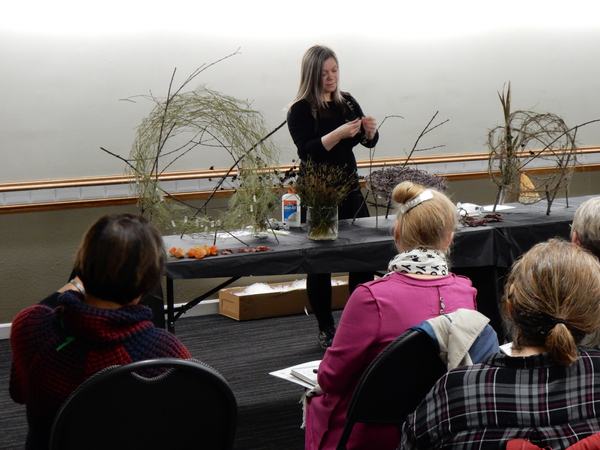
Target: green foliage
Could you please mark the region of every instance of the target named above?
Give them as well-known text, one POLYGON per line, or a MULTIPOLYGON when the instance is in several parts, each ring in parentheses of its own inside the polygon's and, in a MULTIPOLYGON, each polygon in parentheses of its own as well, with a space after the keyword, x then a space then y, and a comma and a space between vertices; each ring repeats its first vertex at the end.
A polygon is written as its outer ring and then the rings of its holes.
POLYGON ((236 228, 241 226, 252 225, 256 231, 262 231, 266 230, 266 223, 273 210, 278 206, 280 197, 278 192, 274 187, 278 184, 277 172, 270 172, 264 167, 246 167, 240 171, 239 177, 242 180, 238 189, 235 194, 231 199, 229 203, 228 213, 224 219, 223 227, 227 229, 236 228))
POLYGON ((248 103, 201 86, 189 92, 183 92, 183 88, 206 68, 200 68, 178 89, 172 94, 170 85, 167 98, 157 98, 151 95, 142 97, 155 103, 154 107, 138 128, 128 162, 128 169, 135 177, 140 211, 151 215, 152 220, 170 233, 211 233, 220 228, 232 229, 266 220, 278 203, 273 188, 276 184, 276 176, 263 172, 268 166, 272 170, 278 166, 279 151, 269 139, 262 115, 248 103), (231 166, 215 184, 214 191, 199 209, 176 199, 161 188, 159 177, 179 159, 191 153, 201 167, 211 166, 210 158, 218 151, 225 151, 231 158, 231 166), (226 188, 235 190, 228 211, 217 217, 208 216, 208 203, 217 191, 226 188))

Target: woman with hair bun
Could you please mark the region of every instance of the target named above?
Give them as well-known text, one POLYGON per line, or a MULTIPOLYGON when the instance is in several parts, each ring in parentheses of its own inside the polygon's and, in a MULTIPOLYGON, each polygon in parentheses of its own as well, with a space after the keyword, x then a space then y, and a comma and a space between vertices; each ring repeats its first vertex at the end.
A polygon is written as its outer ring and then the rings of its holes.
MULTIPOLYGON (((306 413, 306 449, 335 449, 345 423, 346 410, 356 386, 365 369, 383 349, 406 330, 426 320, 464 308, 476 310, 476 292, 469 279, 450 273, 446 256, 457 224, 456 206, 443 193, 409 182, 403 182, 394 189, 393 199, 399 204, 394 236, 399 254, 390 262, 388 274, 384 277, 358 286, 352 294, 343 312, 333 344, 326 352, 318 370, 319 395, 308 398, 306 413)), ((348 443, 348 449, 396 449, 400 440, 398 427, 356 423, 348 443)))
POLYGON ((555 239, 535 246, 514 264, 507 280, 503 310, 508 321, 512 324, 514 340, 511 355, 496 353, 477 365, 451 370, 441 378, 403 427, 401 449, 492 449, 505 448, 507 442, 514 439, 523 439, 541 447, 557 449, 565 448, 600 431, 600 351, 578 347, 585 335, 600 329, 600 263, 592 254, 569 242, 555 239))

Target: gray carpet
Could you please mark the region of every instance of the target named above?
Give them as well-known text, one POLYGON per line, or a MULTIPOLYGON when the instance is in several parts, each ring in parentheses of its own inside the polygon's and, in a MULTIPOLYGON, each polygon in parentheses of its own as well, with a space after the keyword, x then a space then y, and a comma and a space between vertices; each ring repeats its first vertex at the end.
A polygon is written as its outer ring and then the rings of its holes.
MULTIPOLYGON (((237 398, 239 410, 238 425, 234 449, 239 450, 300 450, 304 448, 304 431, 300 429, 302 410, 299 400, 304 388, 294 384, 268 375, 272 371, 311 360, 322 358, 323 352, 316 343, 317 327, 315 317, 303 315, 240 322, 218 315, 196 317, 183 318, 176 322, 176 335, 187 347, 193 357, 214 367, 227 379, 237 398)), ((9 340, 0 340, 0 450, 22 449, 27 429, 25 408, 12 402, 8 394, 11 355, 9 340)), ((338 320, 341 312, 335 312, 334 317, 338 320)))

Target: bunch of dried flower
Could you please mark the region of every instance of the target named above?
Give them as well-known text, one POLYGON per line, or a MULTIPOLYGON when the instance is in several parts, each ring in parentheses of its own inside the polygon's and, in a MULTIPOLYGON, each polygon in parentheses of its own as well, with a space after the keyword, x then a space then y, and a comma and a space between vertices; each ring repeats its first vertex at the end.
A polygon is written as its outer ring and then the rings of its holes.
POLYGON ((337 207, 349 193, 356 189, 348 180, 348 172, 345 168, 322 163, 315 163, 310 160, 301 165, 300 173, 294 185, 294 191, 299 195, 302 205, 308 207, 337 207))
POLYGON ((301 165, 300 172, 295 182, 294 189, 299 196, 303 206, 307 207, 307 214, 306 221, 309 239, 326 240, 337 238, 338 220, 338 214, 337 207, 350 193, 358 188, 357 178, 353 183, 346 168, 322 163, 315 163, 310 159, 301 165))

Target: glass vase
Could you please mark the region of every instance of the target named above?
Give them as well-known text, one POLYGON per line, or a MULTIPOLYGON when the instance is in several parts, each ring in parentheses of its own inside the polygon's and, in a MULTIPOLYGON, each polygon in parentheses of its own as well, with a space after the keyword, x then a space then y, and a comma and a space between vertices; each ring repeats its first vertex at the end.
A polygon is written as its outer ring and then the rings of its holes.
POLYGON ((337 206, 334 207, 323 206, 319 207, 307 207, 307 211, 306 222, 308 234, 308 238, 312 240, 335 240, 338 236, 338 210, 337 206))
POLYGON ((266 221, 262 221, 262 222, 255 223, 252 228, 253 233, 253 237, 257 239, 263 239, 267 237, 268 235, 268 226, 266 221))

